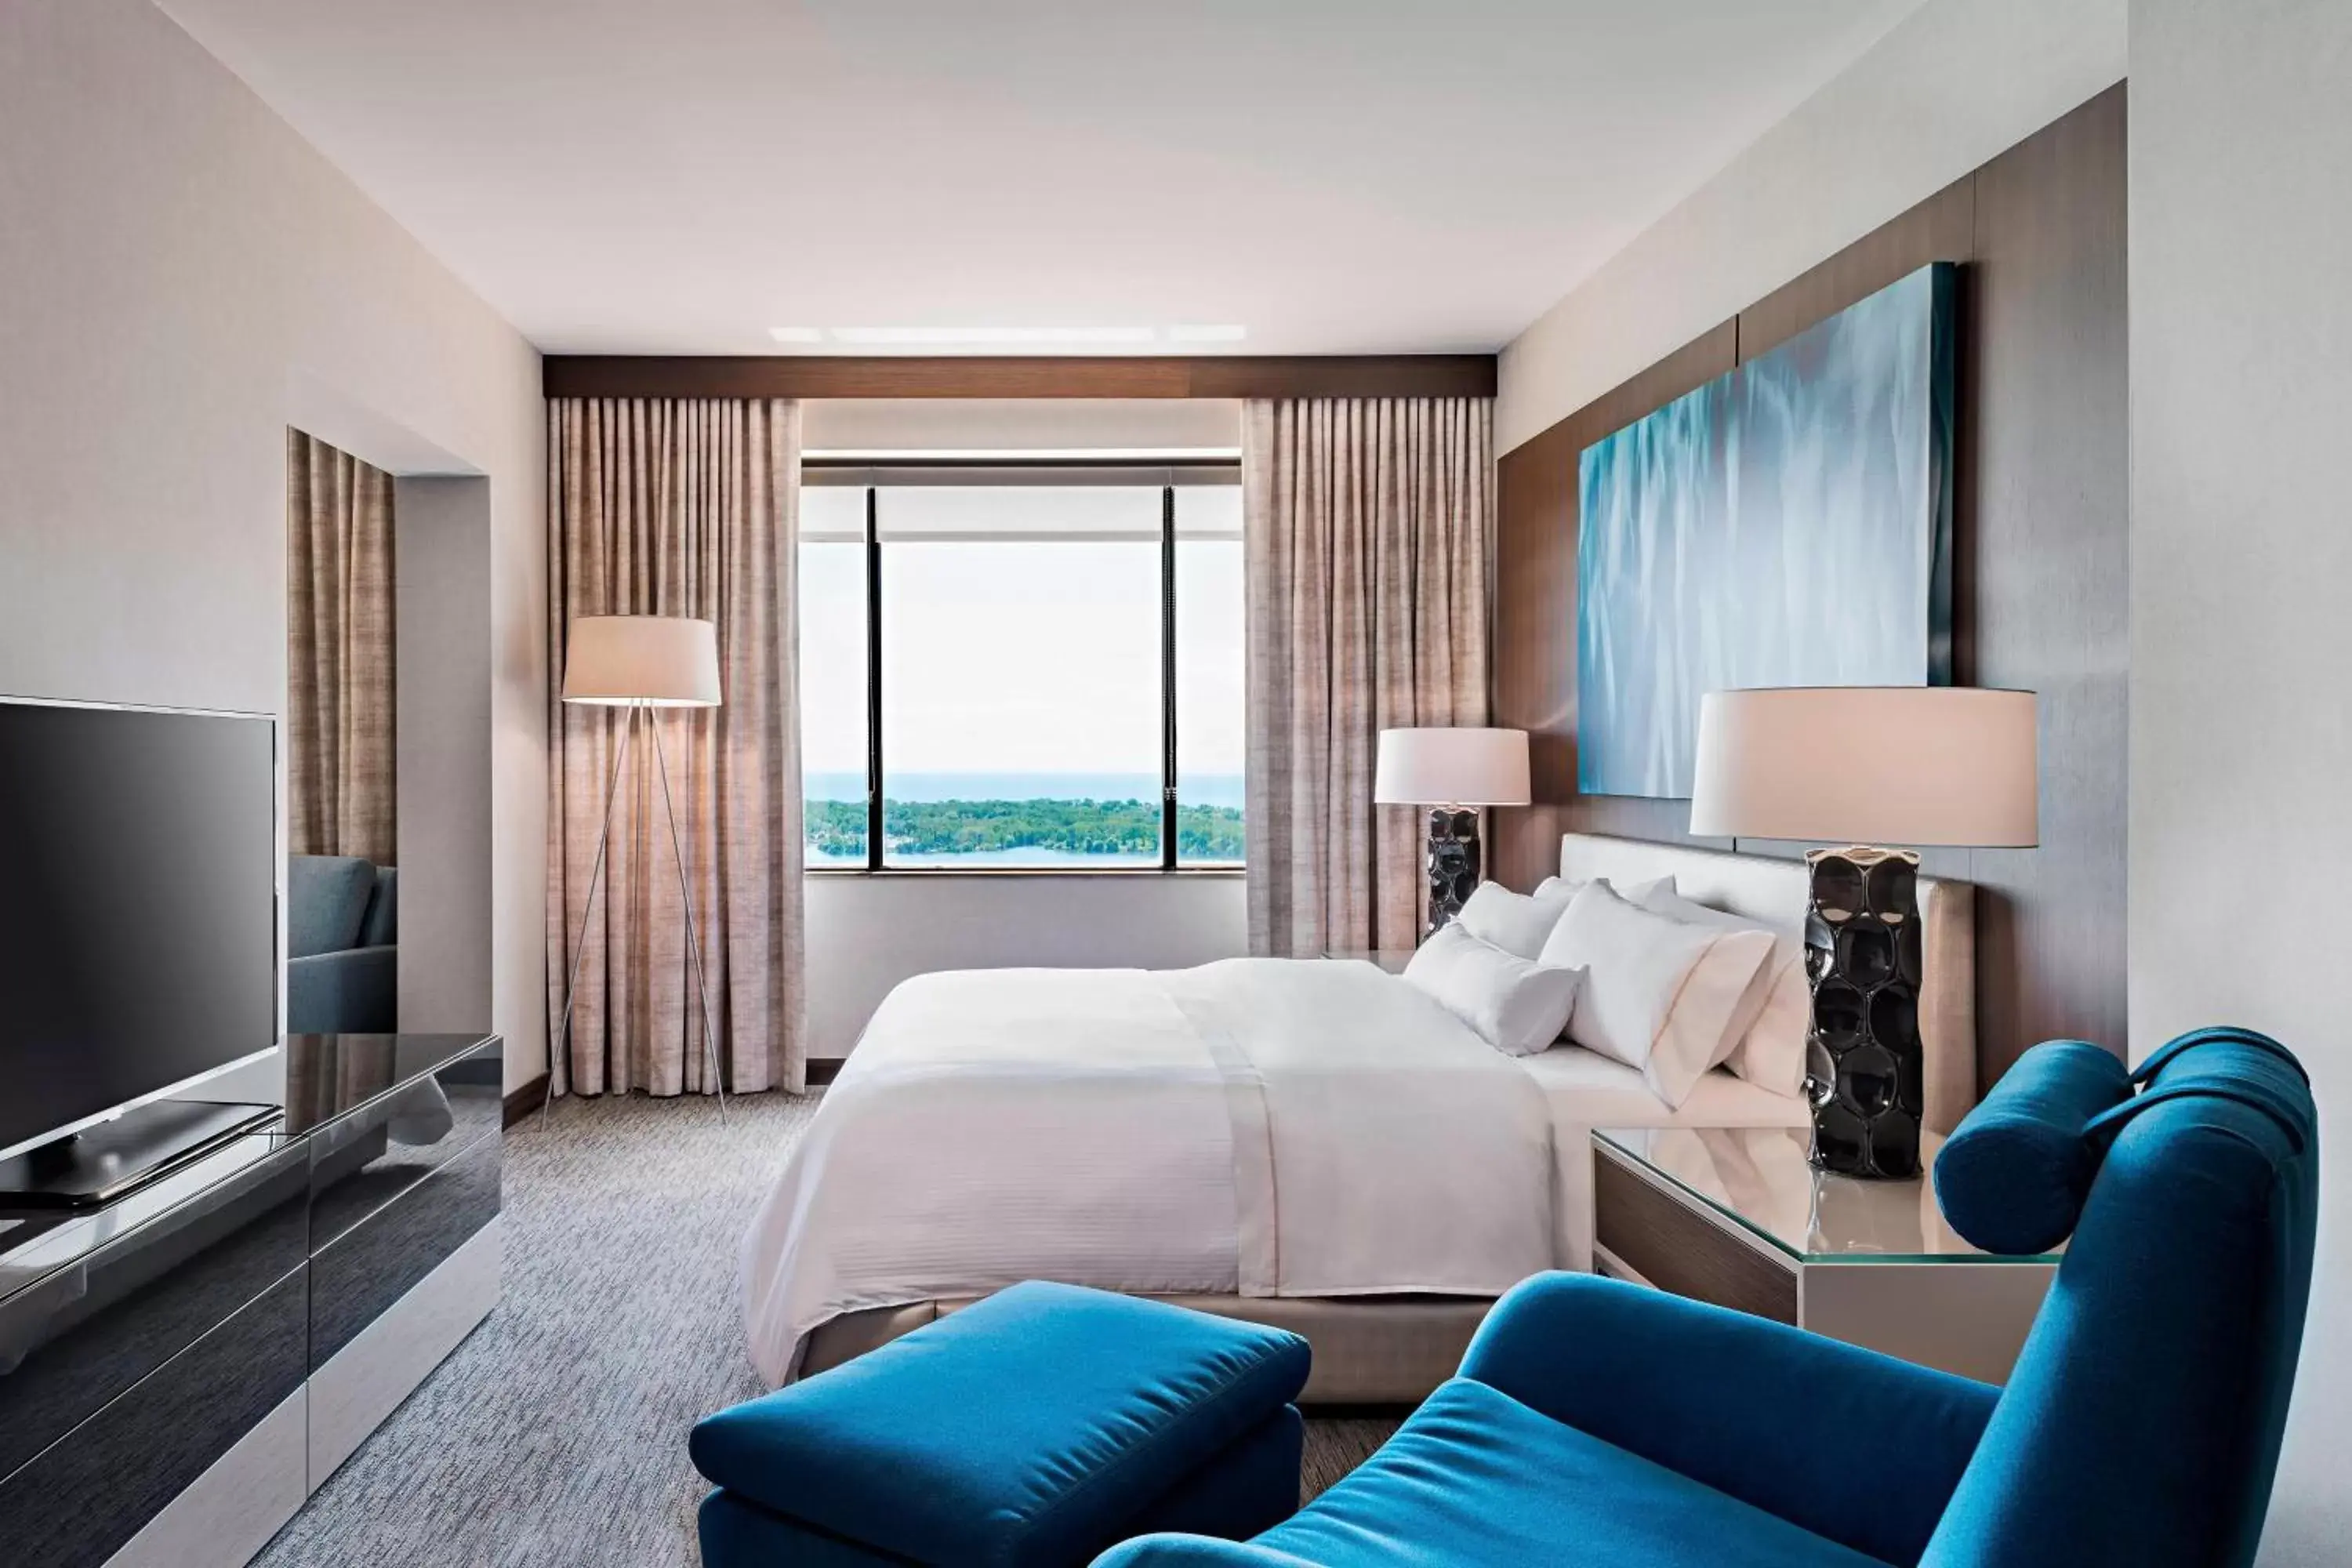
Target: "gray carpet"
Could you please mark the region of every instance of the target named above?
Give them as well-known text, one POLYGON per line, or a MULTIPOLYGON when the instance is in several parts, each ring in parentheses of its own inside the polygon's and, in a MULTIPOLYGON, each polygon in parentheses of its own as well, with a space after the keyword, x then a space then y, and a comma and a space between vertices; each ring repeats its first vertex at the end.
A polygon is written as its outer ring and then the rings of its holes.
MULTIPOLYGON (((715 1105, 698 1100, 562 1100, 544 1134, 533 1120, 509 1131, 506 1145, 507 1274, 503 1304, 321 1489, 257 1562, 263 1568, 682 1568, 697 1563, 692 1514, 706 1489, 686 1460, 686 1432, 699 1415, 763 1391, 742 1346, 735 1279, 736 1240, 816 1102, 764 1095, 734 1102, 723 1126, 715 1105)), ((1309 1493, 1342 1477, 1393 1429, 1387 1420, 1311 1421, 1305 1468, 1309 1493)))

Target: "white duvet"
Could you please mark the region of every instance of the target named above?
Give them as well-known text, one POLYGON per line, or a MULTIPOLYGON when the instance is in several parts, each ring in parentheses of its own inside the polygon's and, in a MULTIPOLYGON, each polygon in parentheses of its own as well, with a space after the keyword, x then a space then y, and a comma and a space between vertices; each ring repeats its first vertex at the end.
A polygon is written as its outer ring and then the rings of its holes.
POLYGON ((1554 1262, 1552 1120, 1536 1080, 1416 989, 1367 963, 1235 959, 1185 971, 1006 970, 937 973, 905 982, 884 1001, 755 1220, 743 1247, 745 1304, 753 1359, 772 1384, 793 1376, 808 1333, 843 1312, 988 1291, 1035 1277, 1140 1293, 1336 1296, 1415 1292, 1493 1296, 1554 1262))

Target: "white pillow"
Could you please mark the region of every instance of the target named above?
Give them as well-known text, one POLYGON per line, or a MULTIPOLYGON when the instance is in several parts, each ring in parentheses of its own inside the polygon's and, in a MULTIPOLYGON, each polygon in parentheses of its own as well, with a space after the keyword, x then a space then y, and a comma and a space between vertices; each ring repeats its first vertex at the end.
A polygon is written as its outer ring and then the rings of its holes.
MULTIPOLYGON (((1587 884, 1553 877, 1546 879, 1531 894, 1520 894, 1490 881, 1482 883, 1465 901, 1455 920, 1477 938, 1523 959, 1534 961, 1576 892, 1587 884)), ((1670 877, 1636 884, 1622 892, 1623 896, 1638 903, 1645 894, 1661 889, 1671 892, 1675 884, 1670 877)))
POLYGON ((1805 969, 1801 926, 1776 929, 1757 921, 1694 902, 1668 887, 1634 900, 1644 908, 1687 923, 1728 930, 1765 931, 1774 938, 1771 953, 1749 988, 1737 1016, 1738 1037, 1720 1065, 1747 1080, 1778 1093, 1794 1096, 1803 1093, 1806 1038, 1811 1026, 1811 991, 1805 969))
POLYGON ((1421 989, 1500 1051, 1515 1057, 1539 1053, 1559 1037, 1575 1003, 1581 974, 1577 971, 1538 965, 1479 939, 1457 922, 1444 927, 1422 944, 1403 971, 1402 979, 1421 989))
MULTIPOLYGON (((1638 903, 1647 895, 1660 889, 1672 890, 1675 885, 1674 877, 1668 876, 1620 885, 1606 878, 1593 879, 1617 892, 1621 898, 1638 903)), ((1555 894, 1566 900, 1589 884, 1555 876, 1547 878, 1538 885, 1533 896, 1542 898, 1555 894)))
POLYGON ((1479 940, 1523 960, 1533 961, 1570 901, 1578 885, 1562 883, 1553 878, 1533 895, 1520 894, 1492 881, 1482 882, 1459 910, 1454 923, 1479 940))
POLYGON ((1569 1025, 1570 1038, 1586 1047, 1643 1070, 1646 1084, 1671 1107, 1679 1107, 1711 1064, 1721 1059, 1739 1038, 1730 1027, 1748 988, 1772 953, 1771 933, 1690 925, 1629 902, 1606 885, 1595 882, 1578 892, 1540 953, 1544 965, 1587 970, 1569 1025))

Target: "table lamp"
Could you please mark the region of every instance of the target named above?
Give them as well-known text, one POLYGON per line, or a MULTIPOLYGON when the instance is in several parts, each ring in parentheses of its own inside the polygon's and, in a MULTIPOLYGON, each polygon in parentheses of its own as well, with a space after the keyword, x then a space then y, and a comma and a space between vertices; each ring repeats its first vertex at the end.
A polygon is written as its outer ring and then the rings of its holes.
MULTIPOLYGON (((578 943, 569 971, 562 1016, 550 1061, 564 1048, 595 895, 604 865, 617 790, 642 710, 658 708, 716 708, 722 702, 715 623, 707 620, 661 616, 589 616, 571 622, 561 700, 567 704, 623 707, 628 710, 608 786, 578 943)), ((725 1116, 725 1095, 713 1018, 700 955, 683 847, 659 728, 646 720, 656 752, 662 797, 678 869, 689 955, 703 1016, 708 1066, 725 1116)), ((551 1090, 542 1105, 542 1120, 554 1097, 551 1090)))
POLYGON ((1806 1055, 1815 1166, 1864 1177, 1905 1178, 1919 1173, 1924 1058, 1916 1016, 1924 959, 1916 890, 1917 855, 1871 844, 2032 847, 2038 841, 2036 703, 2032 692, 1941 687, 1731 689, 1702 696, 1690 833, 1697 837, 1846 842, 1853 847, 1811 849, 1805 943, 1813 1008, 1806 1055))
POLYGON ((1427 826, 1428 923, 1423 938, 1450 922, 1480 882, 1479 808, 1491 805, 1524 805, 1531 803, 1528 739, 1524 731, 1490 728, 1423 728, 1385 729, 1379 733, 1374 789, 1375 804, 1429 805, 1427 826))

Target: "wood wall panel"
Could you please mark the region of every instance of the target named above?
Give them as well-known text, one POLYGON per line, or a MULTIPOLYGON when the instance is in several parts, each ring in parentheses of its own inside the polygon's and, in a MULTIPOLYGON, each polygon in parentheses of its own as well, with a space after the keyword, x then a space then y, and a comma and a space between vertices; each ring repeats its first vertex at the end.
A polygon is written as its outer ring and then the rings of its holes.
POLYGON ((1973 877, 1998 896, 1979 900, 1979 964, 2012 984, 1979 988, 1982 1037, 2017 1048, 2048 1037, 2085 1037, 2122 1052, 2126 1044, 2126 720, 2128 693, 2126 99, 2121 86, 1983 167, 1977 175, 1976 263, 1966 293, 1970 350, 1963 392, 1974 456, 1973 625, 1975 684, 2032 689, 2040 692, 2041 847, 1973 852, 1973 877))
POLYGON ((548 397, 1089 398, 1234 398, 1261 396, 1492 396, 1496 386, 1496 361, 1492 354, 1370 356, 546 356, 541 387, 548 397))
MULTIPOLYGON (((1574 788, 1577 462, 1584 447, 1931 260, 1963 262, 1956 491, 1956 663, 1963 683, 2030 688, 2042 693, 2042 847, 2032 851, 1929 850, 1928 868, 1979 883, 1979 1080, 1988 1086, 2027 1045, 2061 1035, 2124 1048, 2126 599, 2125 89, 2119 84, 1505 456, 1499 467, 1494 721, 1530 731, 1536 805, 1494 813, 1495 874, 1522 889, 1556 870, 1558 835, 1575 830, 1688 843, 1686 802, 1578 795, 1574 788)), ((1802 846, 1748 843, 1743 851, 1794 855, 1802 846)))
POLYGON ((1529 731, 1533 807, 1493 812, 1494 869, 1500 880, 1525 889, 1557 870, 1559 836, 1571 829, 1654 839, 1682 837, 1688 812, 1684 803, 1576 795, 1576 598, 1579 458, 1591 442, 1721 374, 1736 364, 1736 323, 1727 321, 1509 453, 1498 464, 1493 722, 1529 731))
POLYGON ((1739 359, 1743 362, 1757 357, 1841 310, 1935 260, 1966 261, 1972 257, 1976 177, 1973 174, 1956 182, 1742 310, 1738 318, 1739 359))

